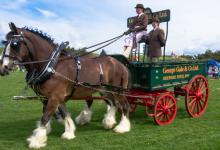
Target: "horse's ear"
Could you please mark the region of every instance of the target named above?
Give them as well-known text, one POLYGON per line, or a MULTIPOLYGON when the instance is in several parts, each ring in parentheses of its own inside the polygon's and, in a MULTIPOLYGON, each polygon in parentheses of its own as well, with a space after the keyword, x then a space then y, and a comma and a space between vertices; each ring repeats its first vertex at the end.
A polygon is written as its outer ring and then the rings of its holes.
POLYGON ((15 32, 13 33, 17 34, 17 28, 13 22, 11 22, 10 21, 9 26, 12 32, 15 32))

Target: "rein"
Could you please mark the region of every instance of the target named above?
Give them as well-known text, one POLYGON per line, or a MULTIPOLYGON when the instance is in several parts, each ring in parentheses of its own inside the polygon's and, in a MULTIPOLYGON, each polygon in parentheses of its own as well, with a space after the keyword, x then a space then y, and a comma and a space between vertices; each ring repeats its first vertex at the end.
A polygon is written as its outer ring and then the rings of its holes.
MULTIPOLYGON (((112 44, 118 40, 125 35, 123 33, 122 35, 115 37, 100 43, 87 47, 80 49, 78 50, 85 50, 90 49, 94 47, 96 47, 103 44, 104 44, 106 45, 104 45, 99 47, 94 50, 90 51, 91 52, 86 52, 82 54, 74 55, 76 56, 70 55, 69 55, 64 58, 58 58, 58 60, 63 60, 75 58, 85 56, 97 51, 112 44), (104 43, 108 43, 106 44, 104 43)), ((44 60, 33 61, 25 62, 18 62, 14 61, 13 64, 16 65, 23 65, 34 64, 43 63, 51 61, 51 59, 48 59, 44 60)), ((6 56, 4 57, 8 57, 15 58, 11 56, 6 56)))
MULTIPOLYGON (((113 41, 113 42, 118 40, 119 39, 123 36, 125 35, 123 34, 121 35, 120 35, 116 37, 110 39, 103 42, 101 42, 97 44, 87 47, 83 48, 84 50, 92 48, 103 44, 108 42, 113 41)), ((81 49, 80 48, 80 50, 81 50, 81 49)))

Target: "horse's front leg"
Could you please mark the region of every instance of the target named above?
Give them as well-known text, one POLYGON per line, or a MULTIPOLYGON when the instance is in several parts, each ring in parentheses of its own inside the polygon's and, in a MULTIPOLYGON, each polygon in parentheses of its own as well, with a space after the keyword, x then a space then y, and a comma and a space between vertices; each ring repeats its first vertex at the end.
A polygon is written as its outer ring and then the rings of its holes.
MULTIPOLYGON (((63 133, 61 137, 64 139, 65 139, 69 140, 74 138, 75 137, 74 133, 75 129, 75 126, 69 113, 66 108, 64 103, 59 105, 57 110, 56 111, 53 116, 57 121, 63 124, 64 124, 65 128, 65 132, 63 133)), ((50 122, 48 122, 47 127, 47 134, 51 131, 50 122)))
MULTIPOLYGON (((56 111, 59 105, 59 101, 55 96, 54 98, 48 99, 48 102, 46 106, 42 117, 39 125, 33 132, 33 134, 27 139, 29 146, 29 148, 40 148, 46 146, 47 138, 47 134, 48 124, 52 116, 56 111)), ((71 116, 66 116, 64 120, 65 126, 65 130, 64 134, 66 135, 68 134, 68 139, 73 138, 75 137, 74 133, 75 127, 71 118, 69 117, 71 116), (67 133, 71 132, 70 134, 67 133), (71 128, 69 127, 70 125, 71 127, 71 128)), ((62 135, 62 137, 66 137, 64 136, 62 135)))
POLYGON ((46 146, 47 138, 47 127, 51 118, 51 117, 55 112, 58 107, 59 103, 56 99, 48 99, 48 100, 47 104, 45 101, 44 105, 45 105, 43 109, 43 115, 39 124, 38 123, 38 127, 33 131, 33 133, 27 140, 29 148, 40 148, 46 146))
MULTIPOLYGON (((54 119, 58 122, 62 124, 64 124, 64 120, 65 118, 68 114, 66 107, 65 109, 65 104, 60 104, 57 109, 55 113, 53 115, 54 119)), ((51 120, 49 120, 46 126, 47 134, 48 134, 52 131, 51 124, 51 120)), ((45 112, 48 100, 45 100, 41 103, 43 103, 43 113, 45 112)), ((38 121, 37 124, 37 126, 40 126, 41 121, 38 121)))

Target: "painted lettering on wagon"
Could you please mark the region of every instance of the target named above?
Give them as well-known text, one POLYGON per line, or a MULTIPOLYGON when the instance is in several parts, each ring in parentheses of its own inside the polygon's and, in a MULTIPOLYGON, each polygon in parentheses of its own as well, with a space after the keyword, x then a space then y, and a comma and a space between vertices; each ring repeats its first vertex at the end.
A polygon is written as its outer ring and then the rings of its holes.
POLYGON ((189 78, 190 75, 188 74, 182 74, 178 75, 174 75, 168 76, 163 76, 163 80, 167 80, 165 81, 169 80, 182 79, 189 78))
POLYGON ((178 66, 174 68, 170 68, 164 67, 163 70, 163 74, 168 74, 181 73, 185 72, 198 71, 199 70, 199 66, 197 65, 192 65, 188 66, 178 66))

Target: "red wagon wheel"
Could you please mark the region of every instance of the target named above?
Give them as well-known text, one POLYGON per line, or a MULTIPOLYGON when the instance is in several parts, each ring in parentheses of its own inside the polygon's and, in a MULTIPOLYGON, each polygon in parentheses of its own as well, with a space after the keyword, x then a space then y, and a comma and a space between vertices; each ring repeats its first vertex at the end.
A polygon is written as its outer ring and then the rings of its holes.
POLYGON ((199 117, 205 112, 208 102, 209 91, 208 87, 208 83, 205 77, 201 75, 196 75, 188 84, 186 87, 186 96, 185 103, 188 114, 192 117, 199 117))
POLYGON ((168 93, 161 95, 156 102, 154 109, 154 119, 158 125, 167 125, 171 123, 174 119, 176 115, 177 111, 177 107, 175 98, 169 93, 168 93))

